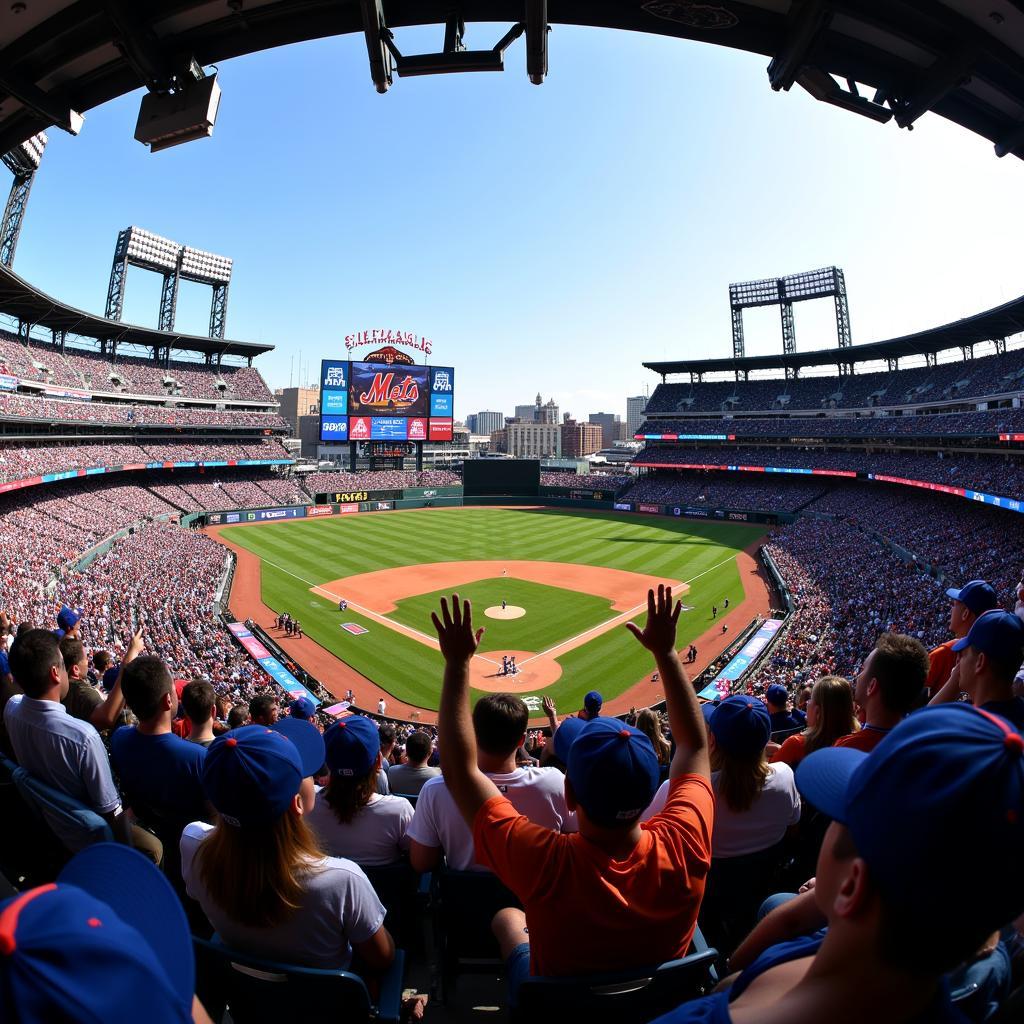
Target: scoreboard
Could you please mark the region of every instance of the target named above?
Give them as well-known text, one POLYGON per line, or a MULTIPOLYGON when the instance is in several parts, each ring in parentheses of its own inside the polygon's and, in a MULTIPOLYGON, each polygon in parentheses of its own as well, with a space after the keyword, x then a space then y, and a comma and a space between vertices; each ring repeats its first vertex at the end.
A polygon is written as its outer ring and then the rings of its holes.
POLYGON ((396 446, 404 442, 451 441, 454 409, 454 368, 394 363, 322 360, 320 381, 321 409, 320 442, 381 442, 396 446))

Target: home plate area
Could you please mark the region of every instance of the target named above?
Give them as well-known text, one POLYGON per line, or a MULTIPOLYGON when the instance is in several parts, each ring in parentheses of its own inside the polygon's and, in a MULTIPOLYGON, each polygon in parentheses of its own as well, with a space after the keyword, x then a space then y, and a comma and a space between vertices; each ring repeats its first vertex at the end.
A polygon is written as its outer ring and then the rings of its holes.
POLYGON ((526 613, 525 608, 513 605, 507 605, 503 607, 499 605, 486 608, 484 614, 488 617, 494 619, 517 619, 523 617, 526 613))

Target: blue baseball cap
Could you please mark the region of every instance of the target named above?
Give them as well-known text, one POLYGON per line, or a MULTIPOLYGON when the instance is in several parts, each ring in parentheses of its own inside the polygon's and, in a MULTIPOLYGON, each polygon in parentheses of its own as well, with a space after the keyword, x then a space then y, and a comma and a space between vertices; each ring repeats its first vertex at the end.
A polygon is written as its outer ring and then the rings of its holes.
POLYGON ((316 713, 317 705, 308 697, 302 696, 292 702, 289 709, 290 716, 296 719, 303 720, 311 719, 316 713))
POLYGON ((591 820, 600 825, 611 825, 636 820, 649 805, 659 785, 659 769, 658 760, 649 738, 639 730, 613 718, 604 717, 585 722, 569 751, 567 775, 577 800, 591 820))
POLYGON ((914 923, 915 939, 940 955, 977 935, 979 940, 1024 911, 1024 782, 1024 740, 1007 720, 965 703, 929 706, 908 716, 868 754, 847 748, 827 748, 808 755, 796 769, 796 785, 803 796, 822 812, 847 827, 887 905, 914 923), (949 865, 963 869, 955 879, 950 876, 949 865))
POLYGON ((55 882, 16 895, 0 903, 0 1019, 28 1021, 97 1019, 116 1024, 134 1022, 144 1006, 146 1019, 154 1024, 183 1024, 192 1020, 191 1008, 195 984, 194 963, 188 924, 179 899, 162 873, 140 853, 122 844, 100 843, 79 852, 63 869, 55 882), (96 985, 95 964, 102 964, 104 984, 96 985))
POLYGON ((1024 623, 1015 615, 999 609, 994 609, 978 616, 966 636, 954 642, 951 649, 958 652, 968 647, 972 647, 997 659, 1006 662, 1015 661, 1019 665, 1024 658, 1024 623))
POLYGON ((705 704, 702 709, 716 744, 726 754, 741 757, 751 756, 765 748, 771 736, 771 718, 763 701, 751 696, 736 694, 728 697, 720 703, 705 704))
POLYGON ((789 694, 787 688, 781 684, 772 684, 767 689, 765 693, 765 698, 766 702, 779 705, 784 705, 787 703, 789 694))
POLYGON ((309 721, 297 718, 286 717, 280 719, 269 727, 287 737, 298 750, 303 777, 309 777, 318 773, 325 763, 325 745, 323 736, 317 728, 309 721))
POLYGON ((603 696, 597 691, 589 691, 584 698, 584 709, 590 714, 595 716, 599 714, 603 703, 603 696))
POLYGON ((204 762, 202 780, 207 797, 226 823, 238 827, 271 824, 283 815, 299 790, 304 774, 298 748, 282 733, 261 725, 250 725, 235 729, 214 740, 208 749, 204 762))
POLYGON ((986 581, 979 579, 968 582, 961 589, 952 588, 946 590, 947 596, 955 601, 961 601, 973 614, 979 615, 987 611, 998 607, 999 601, 996 590, 986 581))
POLYGON ((103 673, 101 686, 108 694, 113 688, 117 681, 121 668, 120 664, 110 667, 103 673))
POLYGON ((329 728, 324 735, 327 764, 332 774, 345 777, 357 777, 366 775, 372 768, 380 751, 380 736, 378 727, 371 719, 358 715, 350 715, 340 720, 329 728))
POLYGON ((80 620, 83 614, 83 609, 73 609, 65 605, 59 611, 56 619, 58 627, 65 632, 72 630, 80 620))
POLYGON ((564 720, 555 731, 553 740, 555 756, 564 764, 568 765, 569 751, 575 740, 588 723, 584 720, 574 716, 564 720))

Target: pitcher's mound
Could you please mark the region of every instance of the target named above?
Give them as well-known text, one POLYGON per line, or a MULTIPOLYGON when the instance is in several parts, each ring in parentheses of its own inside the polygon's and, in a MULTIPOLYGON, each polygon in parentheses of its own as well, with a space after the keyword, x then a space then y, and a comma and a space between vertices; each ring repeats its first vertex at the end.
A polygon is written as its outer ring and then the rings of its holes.
POLYGON ((522 617, 526 614, 526 610, 519 606, 509 605, 504 608, 500 606, 494 606, 490 607, 485 610, 485 615, 490 618, 495 619, 516 619, 522 617))

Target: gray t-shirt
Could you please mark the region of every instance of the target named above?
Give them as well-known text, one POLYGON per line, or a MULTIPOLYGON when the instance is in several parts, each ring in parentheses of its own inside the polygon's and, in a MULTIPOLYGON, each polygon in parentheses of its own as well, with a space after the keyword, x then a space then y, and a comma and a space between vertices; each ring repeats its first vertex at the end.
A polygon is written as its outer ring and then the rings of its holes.
POLYGON ((308 875, 302 905, 281 922, 265 929, 234 922, 214 903, 202 882, 195 855, 204 839, 213 831, 213 826, 195 821, 184 829, 180 844, 182 874, 188 895, 197 900, 219 936, 229 946, 260 957, 310 967, 326 969, 348 969, 352 960, 352 945, 368 941, 383 924, 385 910, 369 881, 359 866, 347 859, 328 857, 312 865, 308 875))
POLYGON ((391 765, 388 770, 389 784, 392 793, 396 795, 418 795, 426 781, 441 774, 440 769, 424 765, 419 767, 408 764, 391 765))

